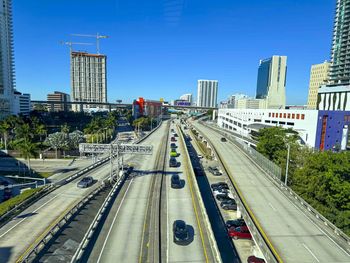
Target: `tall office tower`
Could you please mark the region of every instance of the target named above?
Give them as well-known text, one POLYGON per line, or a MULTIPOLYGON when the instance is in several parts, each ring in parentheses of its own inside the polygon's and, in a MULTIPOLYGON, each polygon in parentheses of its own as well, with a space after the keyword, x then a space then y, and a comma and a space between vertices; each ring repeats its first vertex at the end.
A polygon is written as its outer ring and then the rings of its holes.
POLYGON ((188 101, 192 106, 193 99, 192 98, 192 94, 185 94, 181 96, 180 95, 180 100, 183 100, 188 101))
POLYGON ((348 40, 350 33, 350 29, 348 25, 350 21, 350 0, 337 0, 335 18, 333 32, 333 37, 331 55, 331 64, 329 72, 329 80, 330 84, 350 84, 350 61, 348 58, 350 55, 350 43, 348 40))
MULTIPOLYGON (((107 102, 107 92, 106 69, 106 61, 107 57, 104 55, 96 54, 92 54, 84 52, 76 52, 72 51, 71 54, 71 97, 72 101, 93 102, 98 102, 103 103, 107 102)), ((83 110, 77 105, 73 105, 73 110, 76 111, 83 110)), ((88 106, 83 106, 86 108, 97 107, 101 107, 98 105, 94 105, 92 104, 88 106)))
POLYGON ((312 65, 311 67, 310 78, 309 86, 308 103, 307 108, 310 109, 316 109, 317 100, 318 92, 320 86, 326 84, 329 72, 330 63, 326 61, 324 63, 312 65))
POLYGON ((267 99, 267 108, 272 108, 284 109, 286 104, 285 86, 286 84, 287 60, 287 56, 272 56, 271 58, 260 60, 260 63, 258 71, 256 99, 267 99))
POLYGON ((14 113, 14 107, 13 103, 14 97, 14 82, 15 78, 14 71, 13 44, 12 19, 12 7, 11 0, 0 0, 0 120, 7 116, 14 113))
POLYGON ((218 80, 198 80, 197 91, 197 106, 202 107, 216 107, 217 105, 218 80))

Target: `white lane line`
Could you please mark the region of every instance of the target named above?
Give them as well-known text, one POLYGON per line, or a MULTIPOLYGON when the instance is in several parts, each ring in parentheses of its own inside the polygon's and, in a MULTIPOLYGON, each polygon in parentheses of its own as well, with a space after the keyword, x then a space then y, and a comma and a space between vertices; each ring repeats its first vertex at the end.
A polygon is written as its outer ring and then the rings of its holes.
MULTIPOLYGON (((1 235, 0 234, 0 238, 1 238, 6 235, 6 234, 12 230, 17 226, 28 218, 30 217, 25 217, 25 218, 21 220, 5 232, 1 235)), ((63 193, 59 193, 61 194, 58 194, 52 198, 50 199, 46 202, 33 211, 29 213, 34 213, 36 212, 43 207, 48 203, 50 202, 57 197, 63 193)), ((20 216, 19 214, 17 217, 20 216)))
POLYGON ((274 206, 270 203, 268 203, 271 208, 275 211, 277 211, 274 206))
POLYGON ((121 208, 128 191, 132 183, 134 178, 133 177, 129 184, 121 201, 114 217, 111 225, 107 234, 106 238, 104 242, 100 253, 98 258, 97 263, 99 263, 101 259, 102 255, 106 245, 112 229, 114 225, 116 219, 118 215, 120 208, 121 208))
MULTIPOLYGON (((166 253, 167 255, 166 262, 169 262, 169 245, 170 247, 169 238, 169 233, 170 235, 169 228, 169 192, 166 193, 167 197, 167 246, 166 253)), ((167 176, 165 176, 166 184, 166 189, 169 189, 168 184, 167 176)))
POLYGON ((302 244, 306 250, 308 250, 309 253, 315 258, 317 262, 321 262, 319 260, 311 250, 303 243, 302 244))

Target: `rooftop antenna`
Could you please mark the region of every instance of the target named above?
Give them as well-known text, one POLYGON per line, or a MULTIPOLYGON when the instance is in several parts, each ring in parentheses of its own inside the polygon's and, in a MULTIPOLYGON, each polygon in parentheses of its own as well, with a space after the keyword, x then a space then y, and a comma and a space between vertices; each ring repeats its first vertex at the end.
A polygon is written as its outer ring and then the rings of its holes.
POLYGON ((82 34, 71 34, 71 36, 86 37, 91 37, 96 38, 96 44, 97 54, 100 54, 100 50, 99 41, 101 39, 109 38, 109 36, 105 35, 100 35, 98 32, 96 35, 82 34))

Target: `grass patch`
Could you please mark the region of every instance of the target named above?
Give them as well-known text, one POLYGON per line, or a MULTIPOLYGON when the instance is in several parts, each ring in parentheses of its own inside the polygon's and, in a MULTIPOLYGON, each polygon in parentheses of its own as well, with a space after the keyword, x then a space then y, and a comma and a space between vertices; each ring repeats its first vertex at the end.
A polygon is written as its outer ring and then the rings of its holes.
POLYGON ((38 175, 43 178, 47 178, 53 175, 55 173, 53 172, 37 172, 38 175))
POLYGON ((36 193, 42 190, 41 186, 40 188, 30 189, 26 190, 21 194, 10 199, 0 204, 0 216, 4 215, 7 212, 13 208, 17 205, 24 201, 35 194, 36 193))
POLYGON ((211 160, 212 158, 211 153, 210 151, 202 141, 198 139, 198 133, 192 130, 189 132, 191 132, 193 136, 196 141, 196 143, 199 149, 205 158, 211 160))

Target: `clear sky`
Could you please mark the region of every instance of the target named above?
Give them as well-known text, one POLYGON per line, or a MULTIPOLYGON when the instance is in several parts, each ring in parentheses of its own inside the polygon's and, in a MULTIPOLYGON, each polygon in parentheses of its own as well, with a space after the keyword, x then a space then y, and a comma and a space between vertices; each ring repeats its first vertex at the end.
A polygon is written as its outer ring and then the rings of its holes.
MULTIPOLYGON (((107 66, 108 76, 108 101, 113 102, 117 99, 129 102, 140 96, 150 99, 158 99, 162 97, 168 100, 175 99, 185 93, 193 93, 196 98, 197 79, 219 79, 219 100, 226 99, 228 95, 239 92, 255 96, 257 73, 259 60, 274 55, 284 55, 288 56, 287 93, 287 104, 306 104, 307 98, 310 66, 329 59, 332 36, 332 30, 336 0, 255 0, 245 1, 223 0, 35 0, 31 1, 15 0, 13 4, 14 37, 17 90, 32 93, 32 99, 46 99, 46 94, 57 90, 70 93, 69 58, 69 50, 67 46, 61 45, 60 41, 90 42, 95 43, 93 38, 70 38, 69 33, 93 34, 97 32, 111 37, 101 40, 101 52, 108 56, 107 66)), ((96 51, 94 46, 76 46, 76 50, 96 51)))

